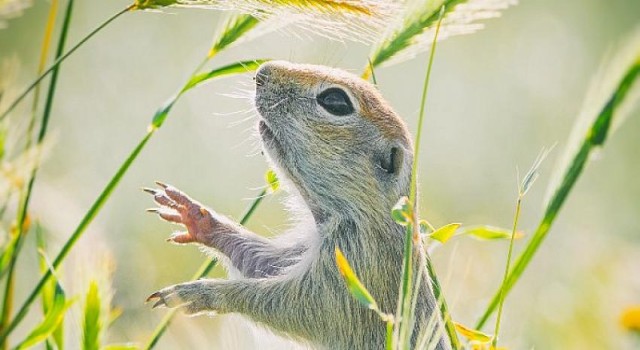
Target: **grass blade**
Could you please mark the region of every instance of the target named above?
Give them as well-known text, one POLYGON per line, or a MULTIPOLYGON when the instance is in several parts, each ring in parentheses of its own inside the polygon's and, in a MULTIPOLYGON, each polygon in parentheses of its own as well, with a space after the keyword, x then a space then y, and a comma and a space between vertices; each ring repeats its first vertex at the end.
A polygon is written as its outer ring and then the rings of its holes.
POLYGON ((498 240, 511 239, 512 235, 516 240, 521 238, 525 235, 519 231, 514 234, 513 236, 511 230, 503 228, 493 226, 485 225, 476 225, 463 228, 460 233, 462 235, 467 235, 480 240, 498 240))
POLYGON ((336 264, 340 273, 343 278, 350 293, 355 299, 366 307, 373 310, 378 310, 378 306, 375 300, 359 279, 353 270, 340 249, 336 246, 335 253, 336 264))
POLYGON ((500 293, 498 310, 492 343, 492 347, 497 347, 498 336, 500 329, 502 312, 506 295, 506 284, 510 267, 511 259, 513 251, 515 233, 516 233, 519 218, 521 209, 521 205, 523 196, 523 192, 520 192, 516 204, 516 208, 514 216, 513 227, 511 233, 511 238, 509 242, 508 254, 502 283, 500 289, 500 293))
MULTIPOLYGON (((504 294, 508 293, 521 276, 548 233, 566 199, 588 162, 590 154, 596 149, 603 146, 611 130, 611 126, 618 109, 623 103, 633 85, 640 75, 640 38, 631 48, 638 51, 631 61, 623 66, 626 70, 612 91, 608 91, 605 103, 596 114, 580 141, 578 148, 562 171, 561 181, 553 189, 553 194, 547 205, 543 216, 532 238, 524 250, 517 259, 504 284, 504 294)), ((485 324, 498 305, 502 292, 498 290, 475 327, 480 330, 485 324)), ((620 64, 615 64, 612 68, 620 68, 620 64)))
POLYGON ((0 121, 4 119, 28 94, 32 90, 47 76, 58 69, 59 65, 79 48, 96 34, 112 22, 123 14, 133 9, 133 5, 132 5, 115 14, 88 34, 69 50, 65 53, 57 57, 50 67, 41 74, 20 94, 0 116, 0 121))

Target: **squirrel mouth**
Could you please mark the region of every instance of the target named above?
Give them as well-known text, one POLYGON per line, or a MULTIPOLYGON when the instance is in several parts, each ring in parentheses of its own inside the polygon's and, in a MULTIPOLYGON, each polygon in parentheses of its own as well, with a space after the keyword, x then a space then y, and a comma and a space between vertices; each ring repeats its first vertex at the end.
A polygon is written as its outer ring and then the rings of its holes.
POLYGON ((259 123, 259 132, 264 141, 267 141, 272 142, 275 138, 273 133, 271 129, 269 128, 264 120, 260 120, 259 123))
POLYGON ((273 132, 264 120, 260 120, 258 126, 259 132, 265 146, 267 150, 271 150, 275 151, 276 155, 280 156, 282 154, 281 151, 280 144, 276 138, 273 132))

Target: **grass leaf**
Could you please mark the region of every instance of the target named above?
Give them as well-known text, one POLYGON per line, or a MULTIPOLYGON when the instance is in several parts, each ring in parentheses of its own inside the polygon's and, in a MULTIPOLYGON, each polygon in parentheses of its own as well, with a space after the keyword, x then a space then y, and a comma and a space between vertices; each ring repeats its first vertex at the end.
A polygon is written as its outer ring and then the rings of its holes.
POLYGON ((460 223, 451 223, 437 229, 437 230, 430 234, 429 237, 440 242, 444 244, 454 235, 457 230, 461 225, 460 223))
POLYGON ((412 221, 412 206, 410 202, 408 197, 402 196, 394 206, 391 211, 391 215, 395 222, 402 226, 408 226, 412 221))
POLYGON ((277 191, 279 187, 279 181, 276 174, 273 170, 272 171, 271 169, 266 172, 265 177, 266 181, 268 185, 268 188, 271 193, 273 193, 277 191))
MULTIPOLYGON (((479 239, 484 240, 497 240, 510 239, 512 234, 511 235, 511 230, 503 228, 493 226, 485 225, 479 225, 466 227, 460 233, 479 239)), ((514 237, 516 239, 522 238, 525 235, 521 232, 517 231, 514 237)))
POLYGON ((340 249, 337 246, 335 249, 336 265, 346 284, 349 291, 354 298, 369 309, 378 310, 377 303, 368 291, 360 281, 344 256, 340 249))
POLYGON ((491 335, 489 335, 478 330, 472 329, 465 326, 459 323, 454 322, 457 332, 466 338, 470 341, 484 343, 489 343, 492 339, 491 335))

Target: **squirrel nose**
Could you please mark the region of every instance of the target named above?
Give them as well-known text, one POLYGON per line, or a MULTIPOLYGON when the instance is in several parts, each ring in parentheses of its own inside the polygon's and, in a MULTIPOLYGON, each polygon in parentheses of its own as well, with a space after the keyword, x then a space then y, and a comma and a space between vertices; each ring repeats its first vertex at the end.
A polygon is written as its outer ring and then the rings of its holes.
POLYGON ((258 70, 254 78, 257 87, 261 87, 265 85, 268 81, 269 75, 271 70, 269 66, 263 64, 258 70))

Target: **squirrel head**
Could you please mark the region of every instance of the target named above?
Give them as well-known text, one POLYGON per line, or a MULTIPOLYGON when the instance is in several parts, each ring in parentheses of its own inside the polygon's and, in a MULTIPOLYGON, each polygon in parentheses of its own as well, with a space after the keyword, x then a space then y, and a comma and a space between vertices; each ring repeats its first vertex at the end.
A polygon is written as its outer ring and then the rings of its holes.
POLYGON ((256 86, 255 106, 260 116, 258 128, 265 152, 281 179, 286 182, 291 181, 317 220, 327 216, 387 216, 392 207, 400 197, 409 193, 413 148, 406 125, 389 106, 378 91, 376 87, 359 77, 341 70, 322 66, 298 64, 282 61, 270 61, 262 65, 255 76, 256 86))

